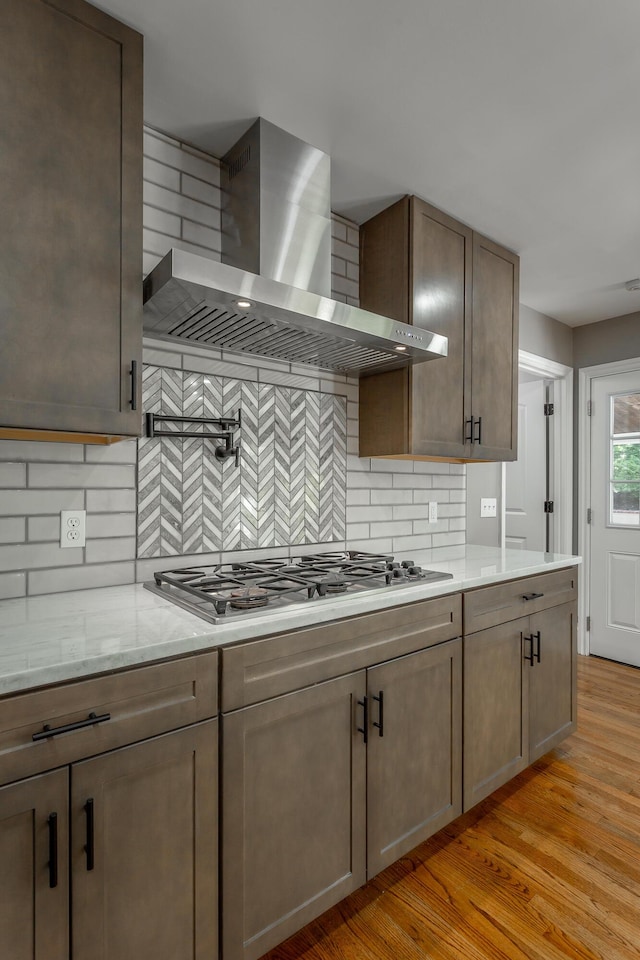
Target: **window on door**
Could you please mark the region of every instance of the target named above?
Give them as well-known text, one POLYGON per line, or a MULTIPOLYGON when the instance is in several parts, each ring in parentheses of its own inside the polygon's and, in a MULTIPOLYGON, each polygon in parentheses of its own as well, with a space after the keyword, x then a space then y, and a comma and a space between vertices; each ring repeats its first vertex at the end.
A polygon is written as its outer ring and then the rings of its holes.
POLYGON ((640 526, 640 393, 611 396, 610 421, 609 505, 609 524, 613 526, 632 527, 640 526))

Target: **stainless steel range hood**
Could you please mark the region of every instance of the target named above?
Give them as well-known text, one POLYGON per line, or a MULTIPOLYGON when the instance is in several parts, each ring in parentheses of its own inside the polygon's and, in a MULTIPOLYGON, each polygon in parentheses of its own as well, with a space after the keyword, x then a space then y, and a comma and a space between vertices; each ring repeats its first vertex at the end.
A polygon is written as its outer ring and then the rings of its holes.
POLYGON ((222 160, 222 262, 173 248, 148 276, 144 284, 144 332, 167 340, 178 339, 235 352, 243 352, 360 375, 390 369, 447 355, 447 338, 331 299, 331 216, 329 196, 330 157, 260 118, 222 160))

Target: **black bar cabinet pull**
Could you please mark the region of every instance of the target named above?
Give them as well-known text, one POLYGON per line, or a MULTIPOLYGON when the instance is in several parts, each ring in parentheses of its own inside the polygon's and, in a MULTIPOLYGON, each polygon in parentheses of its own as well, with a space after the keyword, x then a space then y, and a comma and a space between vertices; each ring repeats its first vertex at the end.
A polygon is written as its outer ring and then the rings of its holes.
POLYGON ((53 812, 48 816, 49 842, 49 861, 48 865, 49 871, 49 888, 55 888, 58 884, 58 832, 57 813, 53 812))
POLYGON ((38 741, 76 730, 107 721, 111 718, 110 712, 99 716, 92 712, 86 719, 58 727, 52 728, 47 724, 44 725, 42 731, 32 735, 32 741, 38 741))
POLYGON ((373 721, 373 726, 378 729, 379 737, 383 737, 384 733, 384 695, 382 690, 380 690, 378 696, 373 695, 373 700, 378 703, 378 722, 373 721))
POLYGON ((86 855, 86 867, 87 871, 93 871, 95 860, 94 835, 94 802, 93 798, 88 798, 85 804, 84 808, 86 815, 86 843, 85 847, 86 855))
POLYGON ((544 597, 544 593, 538 593, 534 592, 534 593, 522 595, 522 599, 525 601, 529 601, 544 597))
POLYGON ((474 443, 474 438, 473 434, 474 430, 474 417, 465 420, 465 443, 474 443))
POLYGON ((476 422, 477 434, 474 439, 474 442, 481 444, 482 442, 482 417, 478 417, 476 422))
POLYGON ((130 373, 131 381, 131 396, 130 403, 131 409, 135 411, 137 408, 137 384, 138 360, 132 360, 131 363, 130 373))
POLYGON ((533 643, 534 643, 533 635, 523 636, 524 643, 530 643, 531 645, 529 649, 530 650, 529 654, 525 653, 524 659, 530 663, 530 667, 534 665, 534 650, 533 643))
MULTIPOLYGON (((540 631, 535 632, 537 633, 532 634, 532 640, 535 639, 536 641, 536 650, 534 654, 536 661, 540 664, 541 650, 541 635, 540 631)), ((532 653, 533 651, 533 643, 532 645, 532 653)))
POLYGON ((363 741, 366 745, 368 741, 368 700, 367 696, 364 696, 363 700, 357 700, 357 705, 363 707, 363 727, 357 727, 357 731, 363 734, 363 741))

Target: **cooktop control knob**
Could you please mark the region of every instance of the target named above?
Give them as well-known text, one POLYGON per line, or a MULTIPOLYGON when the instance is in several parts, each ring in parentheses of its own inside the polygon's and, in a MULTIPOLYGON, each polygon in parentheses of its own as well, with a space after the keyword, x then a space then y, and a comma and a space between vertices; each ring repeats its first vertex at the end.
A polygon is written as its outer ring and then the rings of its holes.
POLYGON ((414 565, 414 561, 412 560, 403 560, 402 563, 402 567, 407 568, 413 567, 414 565))

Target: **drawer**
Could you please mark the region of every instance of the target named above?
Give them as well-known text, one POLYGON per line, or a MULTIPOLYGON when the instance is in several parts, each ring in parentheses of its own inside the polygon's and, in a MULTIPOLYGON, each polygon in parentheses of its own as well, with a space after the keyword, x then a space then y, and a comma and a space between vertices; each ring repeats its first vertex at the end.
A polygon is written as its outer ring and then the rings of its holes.
POLYGON ((140 667, 0 699, 0 783, 5 783, 66 764, 212 717, 217 711, 217 652, 140 667), (54 729, 79 724, 77 728, 33 740, 47 726, 54 729), (83 726, 91 713, 95 714, 96 722, 83 726))
POLYGON ((275 636, 222 649, 221 708, 225 712, 256 703, 461 636, 462 623, 461 594, 452 594, 447 596, 397 607, 275 636))
POLYGON ((573 600, 577 599, 577 566, 476 589, 464 593, 464 631, 465 635, 521 617, 573 600))

